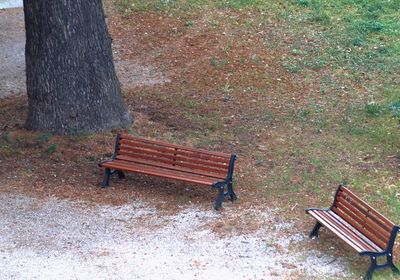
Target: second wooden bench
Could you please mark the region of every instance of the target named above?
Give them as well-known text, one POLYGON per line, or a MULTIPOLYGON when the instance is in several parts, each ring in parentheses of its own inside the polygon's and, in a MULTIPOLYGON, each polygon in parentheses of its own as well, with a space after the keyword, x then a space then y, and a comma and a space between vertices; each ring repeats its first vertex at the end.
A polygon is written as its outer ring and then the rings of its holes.
POLYGON ((105 171, 102 186, 106 188, 109 184, 110 175, 117 173, 119 178, 123 178, 125 171, 183 181, 200 185, 210 186, 219 190, 215 201, 214 208, 218 210, 221 206, 225 196, 228 196, 233 201, 237 199, 236 195, 233 190, 233 181, 234 163, 236 159, 236 155, 191 148, 159 141, 138 138, 130 135, 122 134, 118 134, 115 143, 115 150, 112 159, 98 163, 105 171))
POLYGON ((320 209, 310 208, 305 211, 317 220, 316 224, 310 234, 311 239, 317 237, 319 229, 323 226, 329 229, 345 242, 358 252, 362 256, 369 256, 371 260, 371 264, 364 278, 365 279, 371 279, 373 272, 377 269, 390 267, 394 273, 400 273, 393 263, 393 248, 395 240, 399 227, 379 213, 344 186, 339 186, 336 193, 333 204, 329 209, 320 209), (379 264, 377 259, 381 257, 386 259, 384 262, 379 264))

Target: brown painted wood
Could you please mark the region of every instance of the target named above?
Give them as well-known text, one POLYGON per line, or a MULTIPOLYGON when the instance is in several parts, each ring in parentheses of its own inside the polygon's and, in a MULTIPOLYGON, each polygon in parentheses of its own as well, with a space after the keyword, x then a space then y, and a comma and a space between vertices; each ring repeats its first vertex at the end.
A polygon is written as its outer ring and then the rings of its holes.
POLYGON ((122 139, 120 142, 122 146, 126 147, 130 147, 139 148, 145 150, 150 150, 172 155, 179 155, 184 157, 191 158, 201 159, 206 161, 208 160, 214 162, 218 162, 224 164, 229 164, 230 159, 230 155, 228 159, 228 157, 223 157, 219 156, 200 153, 199 152, 197 153, 185 151, 177 148, 172 148, 160 145, 146 144, 146 143, 127 141, 129 140, 122 139))
POLYGON ((223 153, 219 152, 215 152, 202 149, 191 148, 183 146, 172 144, 165 142, 139 138, 135 137, 131 135, 122 134, 121 137, 122 141, 124 139, 132 140, 144 143, 148 143, 152 144, 161 145, 166 147, 175 148, 179 149, 183 151, 187 151, 197 153, 201 153, 209 155, 219 156, 221 157, 230 158, 230 154, 223 153))
POLYGON ((224 177, 224 175, 208 172, 204 171, 200 169, 189 168, 181 167, 177 165, 166 164, 162 163, 159 161, 151 161, 144 159, 142 159, 137 157, 133 157, 122 155, 120 155, 116 158, 124 161, 136 163, 145 165, 146 166, 151 166, 163 168, 169 170, 173 170, 180 171, 191 174, 195 174, 203 176, 215 178, 215 180, 224 180, 226 177, 226 173, 224 177))
POLYGON ((370 239, 377 243, 383 242, 383 244, 387 244, 390 238, 390 232, 386 231, 380 224, 377 224, 366 216, 366 213, 362 212, 356 207, 351 202, 342 200, 342 198, 338 198, 335 205, 332 209, 339 215, 350 222, 355 227, 360 231, 369 236, 370 239))
POLYGON ((351 213, 359 219, 362 226, 365 226, 372 230, 376 230, 378 233, 384 237, 389 238, 391 230, 389 231, 386 227, 386 226, 381 223, 376 221, 376 219, 372 219, 371 217, 371 213, 366 212, 352 201, 344 200, 341 197, 337 199, 338 203, 335 205, 339 208, 344 208, 344 211, 351 213))
POLYGON ((353 248, 358 252, 369 251, 376 252, 380 252, 383 250, 376 245, 370 240, 361 234, 350 224, 336 215, 333 211, 317 210, 313 210, 308 212, 311 215, 329 229, 337 235, 349 245, 353 248))
MULTIPOLYGON (((382 248, 376 244, 371 240, 369 239, 355 228, 352 228, 350 227, 358 237, 364 240, 368 244, 374 248, 375 248, 376 251, 380 251, 384 248, 382 248)), ((334 212, 333 211, 329 211, 329 214, 333 216, 339 221, 344 224, 348 224, 351 226, 348 222, 334 212)))
POLYGON ((342 209, 333 209, 333 211, 339 215, 352 225, 354 227, 371 240, 382 248, 385 248, 387 243, 388 242, 385 242, 380 239, 375 235, 358 224, 354 222, 354 220, 348 218, 344 215, 341 213, 342 209))
POLYGON ((337 223, 339 227, 343 228, 352 238, 353 239, 358 242, 364 246, 365 250, 374 251, 382 251, 382 248, 378 246, 371 240, 360 232, 349 223, 334 212, 332 211, 327 211, 326 213, 337 223))
POLYGON ((355 228, 359 231, 366 236, 376 244, 380 246, 381 248, 385 248, 387 244, 387 241, 381 240, 383 239, 377 237, 377 235, 370 231, 364 228, 358 223, 355 222, 355 220, 350 218, 344 214, 343 209, 343 208, 337 209, 339 208, 332 208, 332 212, 333 211, 338 215, 344 219, 349 223, 355 228))
POLYGON ((128 147, 124 146, 121 145, 119 149, 118 153, 123 154, 124 152, 127 153, 136 154, 149 155, 155 157, 161 158, 168 159, 172 161, 178 161, 183 163, 186 162, 199 165, 208 166, 214 167, 220 169, 224 172, 227 172, 229 165, 225 165, 217 163, 210 161, 205 161, 194 158, 190 158, 178 156, 177 155, 161 153, 156 151, 150 150, 144 150, 132 147, 128 147))
POLYGON ((364 224, 365 223, 371 224, 370 225, 375 228, 378 228, 387 232, 390 234, 391 231, 393 227, 389 227, 385 222, 378 218, 375 211, 371 209, 368 209, 359 204, 358 201, 357 201, 350 197, 347 197, 342 195, 337 197, 336 201, 351 210, 364 220, 364 224))
POLYGON ((213 178, 198 176, 191 174, 175 171, 170 170, 166 171, 165 169, 154 167, 145 166, 137 163, 130 163, 128 164, 124 161, 119 160, 115 160, 111 162, 107 162, 102 165, 105 168, 115 169, 123 171, 127 171, 160 177, 170 179, 179 180, 193 183, 210 186, 216 181, 213 178))
POLYGON ((225 170, 218 169, 206 166, 207 165, 198 165, 179 161, 175 161, 171 159, 169 159, 157 157, 152 156, 148 154, 142 154, 138 152, 134 153, 124 150, 120 150, 118 155, 122 155, 133 158, 139 158, 145 160, 152 161, 156 161, 165 164, 173 166, 173 165, 178 166, 189 168, 193 168, 195 170, 201 170, 210 172, 222 175, 226 178, 228 172, 228 168, 225 168, 225 170))
POLYGON ((349 190, 345 187, 341 186, 338 190, 332 207, 328 210, 311 209, 307 211, 313 217, 337 235, 349 245, 360 253, 364 251, 377 252, 383 252, 387 247, 389 243, 391 234, 395 224, 379 213, 349 190))
POLYGON ((344 234, 336 229, 333 225, 322 216, 321 216, 320 212, 316 211, 311 211, 308 213, 312 216, 322 224, 329 229, 338 236, 344 241, 358 252, 364 251, 363 250, 363 248, 354 243, 346 234, 344 234))
POLYGON ((353 200, 347 199, 341 196, 336 199, 336 203, 334 205, 339 208, 344 207, 348 210, 347 211, 352 213, 356 216, 361 220, 363 225, 364 224, 376 230, 385 237, 389 238, 391 232, 393 227, 390 228, 380 220, 376 217, 375 213, 371 212, 367 209, 362 207, 353 200))
POLYGON ((369 244, 373 244, 373 242, 368 241, 368 239, 364 240, 366 239, 361 238, 361 236, 357 234, 357 230, 353 230, 352 225, 347 222, 343 222, 343 220, 340 220, 336 218, 338 217, 334 215, 332 211, 328 211, 322 213, 332 224, 336 226, 336 228, 345 234, 346 234, 349 239, 354 243, 361 247, 364 251, 369 250, 375 251, 375 248, 369 244))
POLYGON ((372 207, 362 200, 347 188, 343 186, 341 187, 341 191, 345 193, 350 197, 351 197, 360 205, 364 207, 374 214, 378 219, 382 221, 385 226, 387 226, 387 229, 390 230, 395 226, 395 224, 387 218, 381 214, 372 207))

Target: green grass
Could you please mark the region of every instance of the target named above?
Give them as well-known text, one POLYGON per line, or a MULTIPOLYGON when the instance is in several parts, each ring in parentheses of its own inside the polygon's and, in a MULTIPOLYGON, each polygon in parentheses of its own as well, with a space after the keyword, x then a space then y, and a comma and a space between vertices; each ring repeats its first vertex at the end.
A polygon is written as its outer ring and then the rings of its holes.
MULTIPOLYGON (((400 154, 400 0, 383 1, 378 0, 215 0, 117 0, 117 7, 121 12, 134 18, 136 12, 160 13, 180 20, 188 35, 195 36, 204 32, 224 33, 228 39, 218 46, 221 50, 208 56, 208 65, 213 77, 206 77, 214 87, 206 97, 202 96, 201 85, 196 85, 201 101, 169 95, 158 95, 158 101, 166 106, 180 107, 180 120, 188 127, 181 134, 191 139, 195 146, 205 148, 232 145, 232 149, 238 149, 239 156, 249 157, 254 161, 240 170, 239 184, 250 186, 267 199, 281 202, 282 210, 302 202, 307 207, 317 206, 328 207, 332 200, 332 191, 340 184, 347 184, 370 203, 397 223, 400 219, 398 158, 400 154), (238 57, 231 55, 238 51, 236 41, 251 39, 251 53, 239 53, 238 57), (261 70, 270 57, 282 67, 271 72, 261 70), (239 68, 241 76, 236 79, 224 80, 231 66, 239 68), (290 92, 291 87, 284 87, 291 82, 295 91, 303 88, 303 92, 290 92), (301 201, 305 193, 309 194, 309 201, 301 201), (225 102, 218 105, 205 100, 225 102), (229 109, 233 102, 235 109, 229 109), (223 78, 213 80, 214 76, 223 78)), ((374 274, 375 279, 395 279, 389 270, 374 274)), ((358 264, 351 269, 355 276, 365 273, 358 264)), ((145 99, 151 93, 141 92, 137 97, 145 99)))
MULTIPOLYGON (((335 69, 342 69, 348 71, 350 79, 357 79, 357 71, 372 75, 376 78, 387 81, 387 74, 393 74, 389 78, 394 78, 400 69, 400 25, 399 0, 388 1, 372 0, 367 1, 347 0, 332 1, 328 0, 289 0, 285 1, 249 0, 219 0, 215 1, 189 0, 155 0, 151 1, 137 0, 118 0, 117 7, 122 11, 128 12, 139 11, 166 11, 173 14, 182 15, 194 14, 202 9, 223 10, 251 10, 255 19, 249 22, 255 24, 262 24, 268 19, 275 18, 284 19, 283 26, 287 26, 294 32, 298 32, 306 39, 310 39, 318 44, 304 44, 304 40, 294 43, 292 47, 292 57, 281 62, 291 73, 300 72, 302 68, 313 70, 329 66, 335 69)), ((185 23, 189 27, 194 27, 194 22, 191 18, 185 23)), ((213 64, 220 65, 220 61, 213 61, 213 64)))
MULTIPOLYGON (((151 1, 137 0, 117 0, 117 7, 125 13, 131 14, 137 11, 159 12, 184 19, 187 29, 196 29, 198 20, 203 14, 212 15, 206 22, 210 30, 217 30, 222 26, 230 25, 233 34, 262 34, 259 47, 268 54, 276 52, 282 55, 275 58, 292 79, 303 83, 309 92, 305 93, 307 101, 298 105, 294 100, 279 104, 279 110, 271 112, 267 109, 260 108, 243 116, 248 125, 231 128, 229 137, 249 144, 248 150, 258 141, 256 136, 260 123, 273 123, 277 126, 295 127, 301 131, 284 132, 287 138, 295 138, 281 148, 268 151, 277 164, 270 173, 267 184, 263 181, 259 185, 276 185, 281 191, 294 192, 307 188, 327 198, 319 186, 347 182, 361 192, 366 185, 391 185, 398 177, 396 171, 373 167, 390 157, 399 155, 400 127, 400 0, 383 1, 379 0, 221 0, 155 0, 151 1), (295 154, 294 159, 287 155, 291 152, 295 154), (220 16, 225 14, 234 16, 220 16)), ((218 86, 217 90, 225 102, 231 102, 238 93, 263 101, 268 100, 271 80, 265 86, 233 83, 218 86)), ((201 104, 191 102, 184 104, 184 118, 199 125, 214 134, 223 129, 223 121, 219 120, 221 111, 209 116, 196 113, 201 104)), ((378 192, 378 197, 388 202, 387 210, 396 222, 400 220, 399 199, 392 189, 382 189, 378 192)), ((210 59, 210 67, 217 73, 222 72, 232 62, 228 53, 214 55, 210 59)), ((250 57, 251 63, 256 66, 261 65, 262 57, 257 53, 250 57)), ((257 158, 263 158, 255 151, 250 151, 257 158)), ((242 58, 242 64, 248 58, 242 58)))

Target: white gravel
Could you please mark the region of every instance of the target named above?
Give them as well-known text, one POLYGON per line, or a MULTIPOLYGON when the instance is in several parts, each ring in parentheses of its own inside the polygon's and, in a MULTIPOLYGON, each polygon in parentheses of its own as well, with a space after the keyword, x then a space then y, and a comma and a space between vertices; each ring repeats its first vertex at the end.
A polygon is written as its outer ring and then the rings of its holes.
POLYGON ((207 226, 210 222, 218 221, 229 215, 260 215, 267 220, 274 221, 273 213, 260 213, 253 209, 249 209, 244 213, 236 213, 234 207, 227 209, 221 214, 212 210, 204 211, 194 208, 187 208, 172 217, 138 201, 120 207, 89 206, 82 203, 49 198, 45 200, 13 194, 0 193, 0 279, 185 279, 325 279, 341 279, 349 274, 345 264, 319 252, 303 252, 289 253, 289 247, 309 240, 301 233, 294 233, 288 237, 281 234, 282 229, 290 229, 291 223, 281 223, 248 235, 237 235, 221 238, 211 232, 207 226))
MULTIPOLYGON (((26 94, 25 62, 25 58, 24 54, 25 50, 25 39, 24 16, 22 9, 3 10, 0 8, 0 99, 9 95, 17 95, 26 94)), ((6 5, 13 3, 7 1, 2 3, 0 0, 0 7, 6 5)))
POLYGON ((23 1, 21 0, 0 0, 0 9, 15 8, 24 6, 23 5, 23 1))

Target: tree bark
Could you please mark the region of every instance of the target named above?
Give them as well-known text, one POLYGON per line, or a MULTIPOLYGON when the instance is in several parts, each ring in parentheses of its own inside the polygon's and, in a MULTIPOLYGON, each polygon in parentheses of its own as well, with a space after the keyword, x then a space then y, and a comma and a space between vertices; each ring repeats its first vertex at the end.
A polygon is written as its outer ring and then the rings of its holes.
POLYGON ((28 117, 26 125, 28 129, 46 131, 58 134, 74 134, 92 131, 97 131, 130 125, 133 121, 123 102, 120 86, 116 75, 112 56, 111 41, 107 28, 101 0, 24 0, 24 7, 26 34, 26 48, 25 52, 28 101, 28 117))

